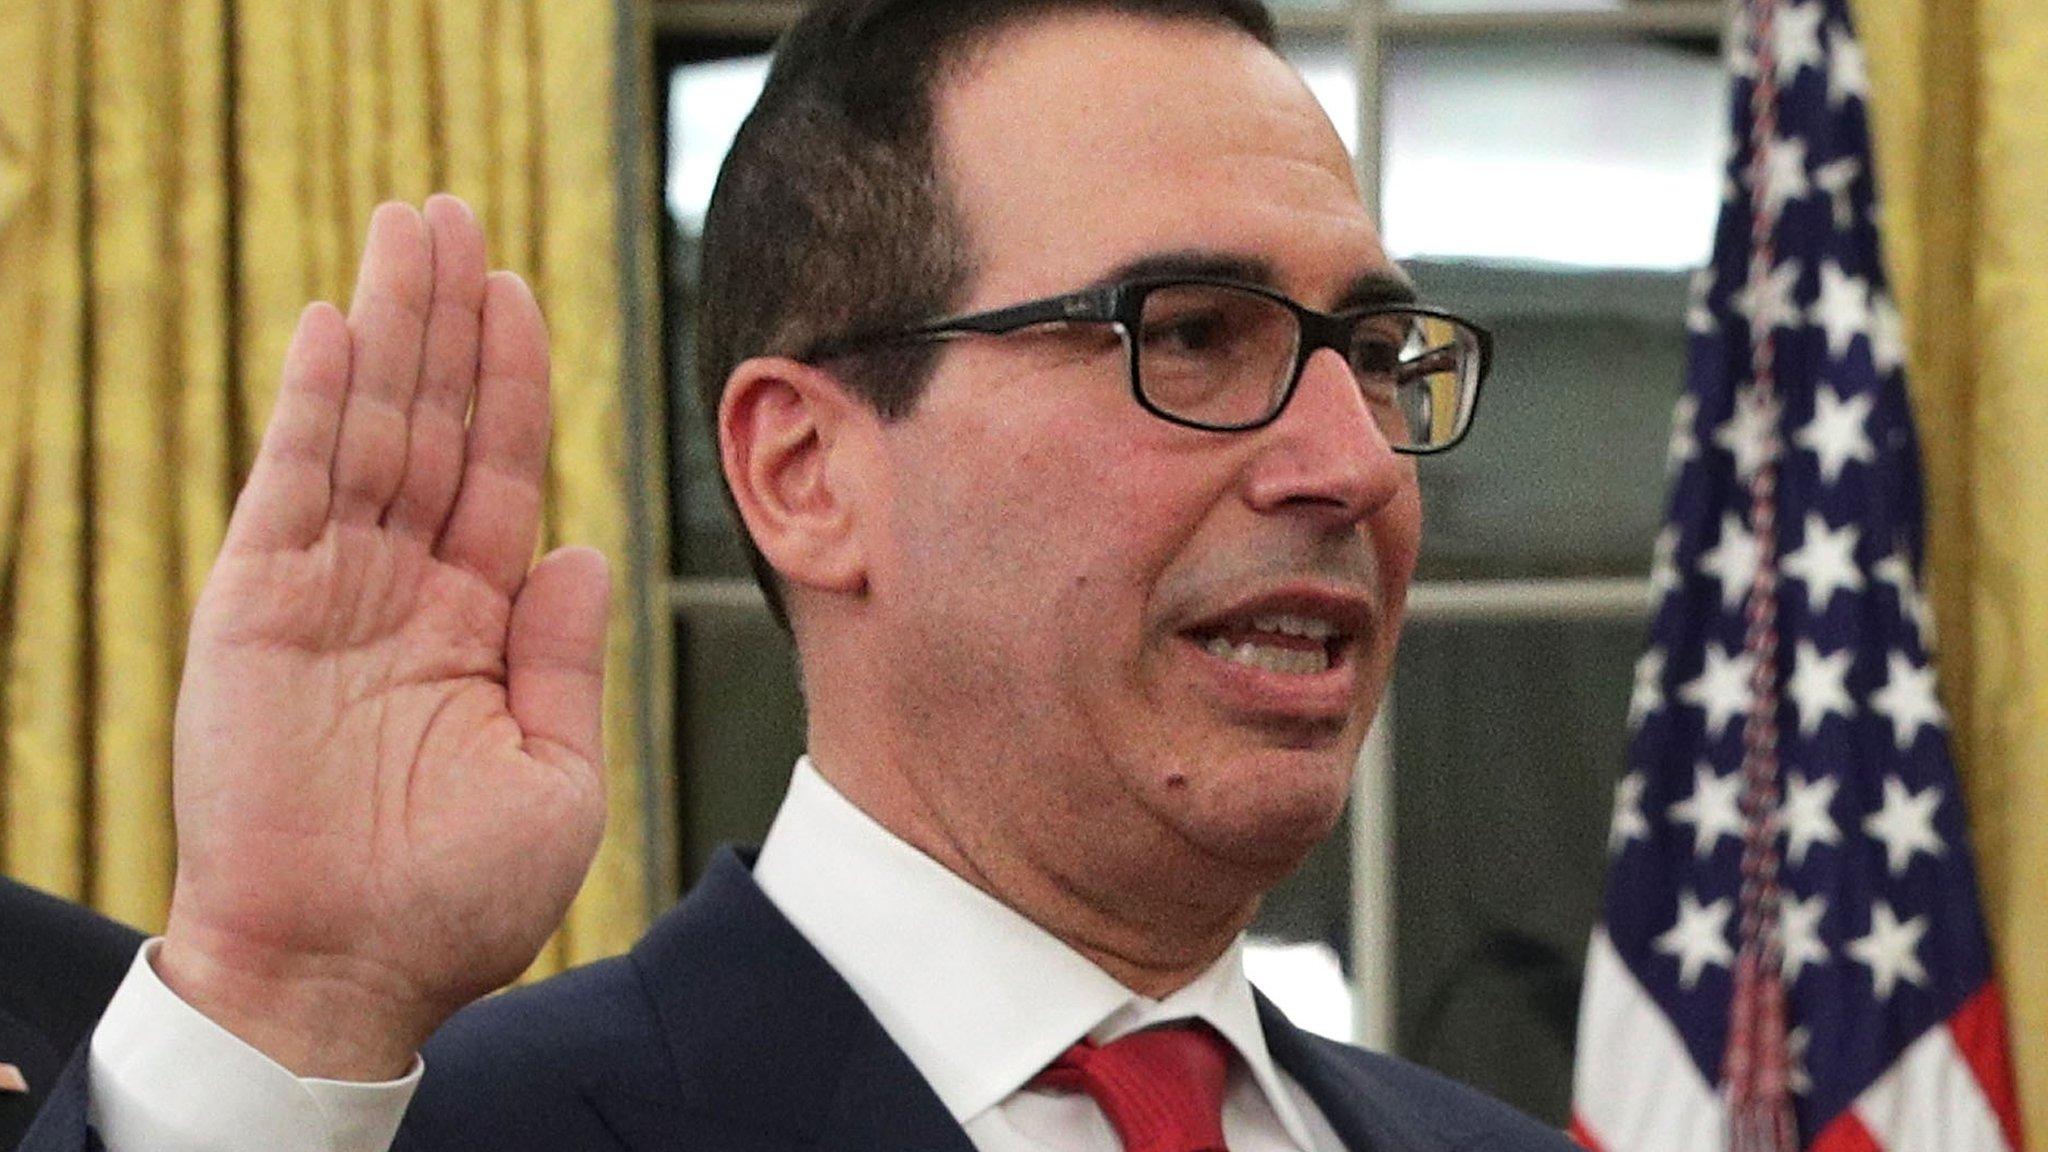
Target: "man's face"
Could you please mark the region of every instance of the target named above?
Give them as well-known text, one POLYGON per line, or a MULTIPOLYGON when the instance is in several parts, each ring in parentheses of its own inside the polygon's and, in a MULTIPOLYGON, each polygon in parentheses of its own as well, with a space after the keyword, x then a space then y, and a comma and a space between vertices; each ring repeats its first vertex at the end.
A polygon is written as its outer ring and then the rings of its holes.
MULTIPOLYGON (((908 771, 929 810, 967 858, 1022 860, 1104 892, 1240 878, 1262 887, 1288 872, 1337 819, 1357 752, 1387 679, 1418 544, 1420 513, 1412 462, 1389 451, 1341 359, 1319 351, 1280 420, 1258 432, 1223 434, 1177 427, 1143 411, 1130 394, 1124 351, 1110 328, 1065 328, 974 338, 949 345, 915 413, 885 429, 887 545, 870 575, 871 605, 888 640, 875 670, 916 732, 908 771)), ((979 270, 969 311, 1081 289, 1134 266, 1202 267, 1260 281, 1322 310, 1382 294, 1399 276, 1382 250, 1336 133, 1291 67, 1246 35, 1204 23, 1089 14, 1054 17, 1008 33, 938 97, 942 169, 974 244, 979 270)))

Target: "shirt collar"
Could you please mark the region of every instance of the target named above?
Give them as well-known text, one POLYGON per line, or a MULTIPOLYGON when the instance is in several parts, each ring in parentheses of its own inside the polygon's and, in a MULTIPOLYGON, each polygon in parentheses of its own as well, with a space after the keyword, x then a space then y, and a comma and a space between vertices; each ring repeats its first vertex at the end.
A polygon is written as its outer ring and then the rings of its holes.
POLYGON ((1159 1023, 1192 1017, 1207 1021, 1236 1048, 1282 1125, 1301 1147, 1310 1147, 1305 1125, 1269 1054, 1237 942, 1199 978, 1160 1002, 1139 996, 1052 935, 888 831, 831 787, 806 757, 799 760, 789 790, 764 842, 753 876, 771 901, 846 980, 959 1122, 965 1124, 1020 1089, 1073 1042, 1086 1034, 1101 1042, 1159 1023))

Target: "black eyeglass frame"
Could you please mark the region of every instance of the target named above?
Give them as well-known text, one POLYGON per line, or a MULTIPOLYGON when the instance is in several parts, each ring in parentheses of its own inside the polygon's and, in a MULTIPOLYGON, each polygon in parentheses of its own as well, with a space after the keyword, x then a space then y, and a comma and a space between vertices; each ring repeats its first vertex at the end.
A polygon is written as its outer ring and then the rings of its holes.
POLYGON ((1317 311, 1265 286, 1225 277, 1170 276, 1143 278, 1097 286, 980 312, 950 316, 903 328, 877 331, 821 342, 800 358, 812 364, 891 345, 945 340, 974 335, 1004 335, 1027 328, 1053 324, 1110 324, 1118 328, 1127 352, 1127 373, 1134 398, 1146 412, 1179 426, 1220 433, 1253 431, 1275 422, 1293 399, 1309 358, 1319 349, 1330 348, 1350 363, 1350 339, 1360 324, 1382 315, 1417 316, 1445 321, 1473 335, 1477 358, 1463 422, 1450 439, 1437 445, 1413 444, 1392 446, 1395 451, 1413 456, 1444 453, 1462 442, 1476 420, 1480 395, 1492 361, 1492 332, 1469 320, 1437 307, 1409 303, 1368 305, 1332 314, 1317 311), (1252 421, 1229 424, 1203 422, 1162 410, 1145 393, 1140 377, 1138 332, 1146 297, 1156 290, 1194 286, 1220 287, 1252 294, 1282 306, 1295 316, 1300 337, 1287 384, 1267 415, 1252 421))

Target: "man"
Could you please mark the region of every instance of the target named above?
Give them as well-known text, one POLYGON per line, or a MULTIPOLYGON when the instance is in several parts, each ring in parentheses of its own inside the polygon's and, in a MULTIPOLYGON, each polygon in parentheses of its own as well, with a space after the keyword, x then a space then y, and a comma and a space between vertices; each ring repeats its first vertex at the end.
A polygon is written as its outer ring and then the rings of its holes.
POLYGON ((136 931, 4 877, 0 877, 0 1149, 14 1149, 73 1053, 88 1036, 143 938, 136 931))
POLYGON ((1556 1133, 1418 1069, 1306 1036, 1253 997, 1237 949, 1259 898, 1330 829, 1391 662, 1420 528, 1412 451, 1449 446, 1469 420, 1486 338, 1465 323, 1418 310, 1380 246, 1337 138, 1250 0, 825 0, 794 28, 724 174, 707 223, 703 349, 728 485, 804 667, 810 753, 757 860, 731 854, 628 956, 449 1015, 520 971, 562 911, 596 839, 603 568, 589 552, 557 552, 525 572, 543 468, 545 352, 531 298, 514 278, 485 277, 475 223, 452 200, 378 213, 351 318, 309 309, 288 362, 277 413, 197 621, 178 725, 181 863, 171 921, 96 1035, 89 1093, 75 1083, 32 1148, 77 1148, 93 1119, 111 1148, 379 1148, 416 1081, 399 1148, 1014 1149, 1558 1149, 1556 1133))

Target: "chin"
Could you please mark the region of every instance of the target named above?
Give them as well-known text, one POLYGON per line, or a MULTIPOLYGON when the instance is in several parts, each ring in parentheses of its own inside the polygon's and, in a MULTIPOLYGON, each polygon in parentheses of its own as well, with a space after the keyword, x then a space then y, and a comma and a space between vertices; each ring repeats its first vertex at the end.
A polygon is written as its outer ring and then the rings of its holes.
POLYGON ((1293 872, 1307 855, 1335 829, 1348 799, 1356 748, 1338 752, 1325 748, 1270 751, 1231 758, 1228 768, 1200 782, 1183 814, 1187 834, 1210 854, 1259 876, 1269 886, 1293 872))

